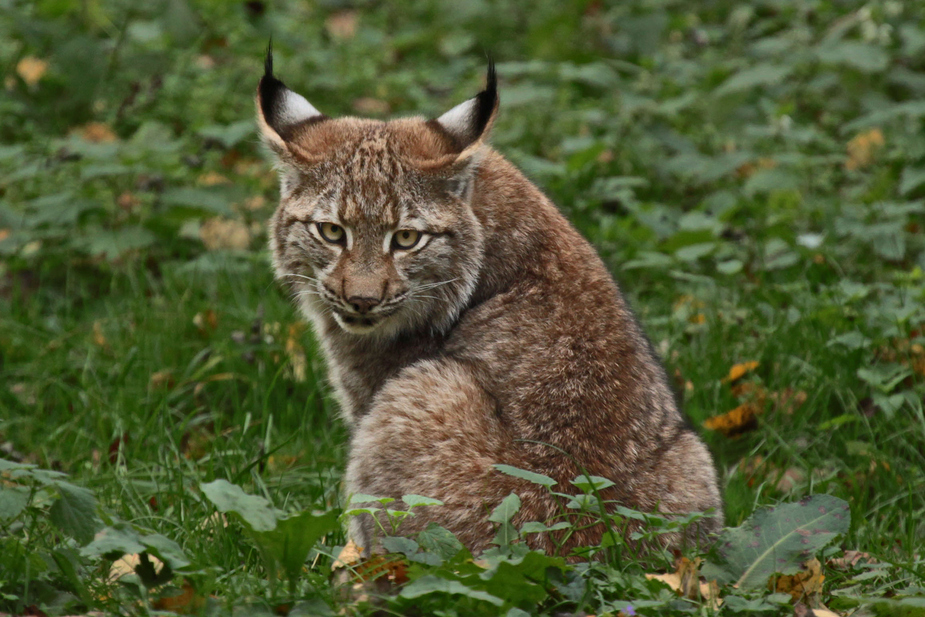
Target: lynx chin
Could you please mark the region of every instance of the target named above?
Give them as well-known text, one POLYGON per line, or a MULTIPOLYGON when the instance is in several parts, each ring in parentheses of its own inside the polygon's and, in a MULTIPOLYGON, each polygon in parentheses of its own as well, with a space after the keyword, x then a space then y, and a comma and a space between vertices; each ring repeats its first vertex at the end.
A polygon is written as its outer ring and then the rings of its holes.
MULTIPOLYGON (((420 508, 398 528, 402 535, 414 534, 433 521, 451 530, 474 554, 490 546, 495 531, 487 515, 506 496, 516 491, 523 503, 513 522, 560 520, 569 510, 543 487, 498 472, 493 465, 504 464, 547 475, 559 482, 555 490, 577 492, 570 482, 584 472, 615 481, 601 496, 637 510, 677 514, 714 510, 689 534, 662 536, 665 546, 697 541, 722 526, 722 502, 711 455, 681 413, 658 357, 599 256, 545 195, 485 141, 500 108, 495 71, 489 64, 486 89, 435 119, 412 117, 386 121, 328 117, 274 76, 270 51, 255 100, 263 141, 275 153, 281 184, 280 204, 271 221, 269 234, 275 272, 313 324, 351 437, 346 491, 393 498, 413 493, 441 499, 445 505, 420 508)), ((530 536, 532 546, 561 554, 601 542, 602 525, 577 526, 571 535, 541 534, 530 536)), ((378 526, 369 515, 355 519, 350 532, 359 546, 375 550, 378 526)))

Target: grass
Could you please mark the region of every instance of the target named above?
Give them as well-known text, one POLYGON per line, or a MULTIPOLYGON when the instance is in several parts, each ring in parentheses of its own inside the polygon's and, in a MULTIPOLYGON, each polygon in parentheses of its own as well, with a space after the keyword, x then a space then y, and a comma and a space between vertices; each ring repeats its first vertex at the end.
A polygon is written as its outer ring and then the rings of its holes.
MULTIPOLYGON (((631 300, 665 361, 695 425, 745 404, 761 412, 734 437, 703 429, 724 480, 727 525, 738 526, 758 508, 821 492, 849 502, 853 525, 837 546, 867 552, 880 566, 844 571, 829 567, 823 601, 844 611, 889 614, 875 602, 923 593, 925 533, 925 341, 924 142, 925 10, 911 2, 722 4, 557 2, 443 3, 154 2, 143 7, 117 2, 0 0, 0 62, 6 77, 0 115, 0 457, 68 473, 71 483, 94 490, 106 525, 122 520, 175 541, 194 564, 198 597, 216 596, 200 609, 217 613, 262 598, 315 601, 364 613, 366 604, 337 595, 322 555, 289 597, 272 589, 255 543, 209 519, 216 509, 199 491, 200 484, 224 478, 290 512, 339 508, 346 439, 312 337, 270 274, 264 224, 275 201, 275 176, 256 145, 251 98, 271 34, 281 77, 326 114, 437 115, 478 90, 487 51, 498 61, 503 109, 492 142, 542 186, 600 251, 631 300), (760 364, 734 384, 722 381, 734 365, 751 360, 760 364)), ((24 612, 30 604, 57 615, 74 606, 143 614, 153 606, 145 588, 107 583, 105 561, 79 558, 76 544, 49 525, 49 496, 36 493, 27 513, 0 523, 0 611, 24 612), (76 578, 68 584, 55 554, 77 563, 76 578)), ((580 568, 528 612, 605 611, 618 599, 663 598, 649 612, 712 612, 705 604, 683 604, 624 562, 580 568)), ((437 594, 418 610, 493 614, 480 600, 437 594)), ((400 613, 412 606, 392 588, 385 608, 400 613)), ((332 532, 320 550, 344 543, 342 532, 332 532)), ((788 603, 771 604, 763 614, 792 613, 788 603)))

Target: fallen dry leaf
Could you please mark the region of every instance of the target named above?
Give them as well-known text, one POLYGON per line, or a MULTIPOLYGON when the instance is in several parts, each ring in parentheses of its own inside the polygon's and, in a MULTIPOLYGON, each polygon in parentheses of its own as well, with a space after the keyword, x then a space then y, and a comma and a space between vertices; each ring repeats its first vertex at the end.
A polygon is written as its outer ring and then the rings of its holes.
POLYGON ((217 329, 217 315, 215 311, 211 309, 207 309, 207 310, 199 312, 193 318, 193 323, 201 333, 206 334, 217 329))
POLYGON ((172 369, 164 369, 153 373, 149 377, 148 389, 151 390, 168 389, 172 388, 175 384, 174 374, 172 369))
POLYGON ((355 36, 358 25, 358 13, 354 10, 339 11, 329 16, 325 21, 325 27, 328 33, 332 38, 340 40, 347 40, 351 39, 355 36))
POLYGON ((875 563, 878 561, 868 553, 855 550, 847 550, 842 557, 830 559, 825 563, 828 567, 839 570, 849 570, 856 566, 859 562, 863 560, 869 563, 875 563))
POLYGON ((331 567, 332 571, 354 565, 359 562, 362 557, 363 548, 358 546, 351 538, 341 550, 331 567))
POLYGON ((820 597, 825 577, 822 571, 822 566, 818 559, 814 558, 802 564, 805 569, 793 575, 780 575, 775 579, 769 581, 769 589, 774 592, 790 594, 794 602, 801 601, 811 606, 820 606, 820 597))
POLYGON ((199 614, 205 603, 205 598, 195 593, 195 588, 185 579, 179 594, 173 595, 163 596, 152 601, 152 607, 157 610, 168 611, 180 614, 199 614))
POLYGON ((358 113, 365 115, 387 115, 391 110, 389 104, 382 100, 370 97, 361 97, 352 102, 353 109, 358 113))
POLYGON ((109 344, 102 330, 102 324, 100 320, 96 320, 93 324, 92 339, 94 344, 99 347, 109 350, 109 344))
POLYGON ((770 397, 774 404, 776 409, 788 415, 792 415, 794 411, 805 403, 808 397, 806 391, 795 391, 789 387, 779 392, 771 392, 770 397))
POLYGON ((247 249, 250 245, 251 235, 246 225, 242 221, 220 217, 216 217, 204 221, 200 227, 199 233, 201 241, 208 250, 218 250, 222 249, 241 250, 247 249))
POLYGON ((879 128, 874 128, 857 135, 849 141, 846 147, 848 157, 845 163, 845 168, 849 170, 854 170, 866 167, 872 163, 874 158, 874 154, 885 144, 884 136, 879 128))
POLYGON ((698 558, 691 560, 682 556, 676 563, 676 571, 668 574, 644 574, 648 580, 658 580, 666 584, 683 597, 696 600, 701 599, 708 601, 715 611, 722 605, 722 600, 719 596, 719 588, 715 581, 707 582, 701 582, 699 575, 699 566, 702 560, 698 558))
MULTIPOLYGON (((114 582, 123 576, 134 573, 141 562, 139 554, 127 554, 115 561, 110 565, 109 580, 114 582)), ((163 564, 156 556, 148 554, 148 558, 155 568, 160 570, 163 564)))
POLYGON ((757 428, 757 415, 761 414, 761 409, 752 402, 746 402, 731 410, 721 415, 712 417, 705 420, 704 425, 707 429, 718 431, 727 437, 734 437, 751 430, 757 428))
POLYGON ((757 368, 761 364, 757 361, 749 361, 733 365, 730 370, 728 375, 720 381, 724 383, 731 383, 739 379, 749 372, 757 368))
POLYGON ((289 363, 290 374, 294 382, 303 382, 306 380, 308 363, 304 349, 299 341, 303 333, 305 328, 304 324, 298 322, 289 326, 288 335, 285 345, 285 350, 289 363))
POLYGON ((110 127, 104 123, 100 122, 90 122, 71 131, 72 134, 76 133, 87 142, 94 143, 110 143, 118 141, 118 137, 110 127))
POLYGON ((228 178, 214 171, 211 171, 201 175, 197 179, 197 183, 203 186, 212 186, 230 184, 231 182, 228 178))
POLYGON ((0 229, 0 242, 1 242, 6 239, 11 235, 11 230, 7 229, 0 229))
POLYGON ((28 86, 32 87, 39 82, 48 69, 48 62, 31 56, 25 56, 16 64, 16 72, 28 86))

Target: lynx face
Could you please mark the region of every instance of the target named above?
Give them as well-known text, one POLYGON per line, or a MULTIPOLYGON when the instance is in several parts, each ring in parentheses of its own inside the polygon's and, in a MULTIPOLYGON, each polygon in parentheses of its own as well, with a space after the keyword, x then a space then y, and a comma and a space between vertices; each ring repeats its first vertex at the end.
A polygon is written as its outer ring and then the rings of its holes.
POLYGON ((329 332, 332 325, 349 334, 391 337, 406 331, 425 328, 439 330, 449 326, 470 298, 479 276, 483 252, 483 232, 470 204, 482 137, 487 133, 497 108, 494 71, 490 71, 488 89, 436 119, 411 118, 382 122, 353 118, 331 119, 317 111, 308 101, 288 88, 272 74, 272 56, 268 54, 266 73, 259 86, 257 98, 258 120, 265 142, 277 155, 281 179, 281 204, 271 222, 270 242, 277 276, 285 281, 300 305, 322 331, 329 332))
POLYGON ((302 308, 313 318, 329 314, 339 327, 350 334, 388 336, 426 326, 439 326, 452 320, 471 294, 481 261, 482 241, 479 225, 465 197, 451 191, 453 184, 442 177, 426 174, 392 157, 385 147, 371 159, 369 149, 378 139, 387 144, 389 130, 385 124, 364 125, 363 139, 339 143, 338 150, 346 156, 286 175, 282 203, 273 220, 272 246, 277 275, 286 281, 302 308))

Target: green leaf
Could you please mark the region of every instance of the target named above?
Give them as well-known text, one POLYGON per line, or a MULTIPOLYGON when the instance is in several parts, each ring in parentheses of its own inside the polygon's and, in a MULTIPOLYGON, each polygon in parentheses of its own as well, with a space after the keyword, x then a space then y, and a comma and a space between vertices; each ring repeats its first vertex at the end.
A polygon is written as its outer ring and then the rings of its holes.
POLYGON ((882 47, 857 41, 841 41, 837 43, 824 45, 817 49, 816 54, 817 58, 824 63, 849 67, 865 73, 873 73, 885 70, 889 64, 889 57, 882 47))
POLYGON ((144 545, 147 552, 155 556, 172 569, 176 570, 190 565, 190 562, 183 551, 177 543, 160 534, 152 534, 139 537, 140 542, 144 545))
POLYGON ((418 495, 410 494, 402 497, 402 501, 410 508, 425 506, 439 506, 444 505, 443 502, 437 499, 418 495))
POLYGON ((87 544, 93 540, 94 535, 101 526, 96 511, 96 500, 92 491, 59 480, 55 485, 59 492, 60 497, 52 506, 49 511, 49 517, 51 521, 59 530, 75 539, 81 544, 87 544))
POLYGON ((519 510, 521 506, 521 500, 517 494, 512 493, 505 497, 502 501, 492 512, 489 517, 489 521, 497 523, 502 523, 509 522, 519 510))
POLYGON ((808 497, 798 502, 758 510, 740 527, 725 529, 718 543, 719 561, 707 563, 702 574, 708 579, 715 579, 722 584, 733 583, 740 589, 757 589, 765 587, 770 576, 776 573, 793 574, 800 570, 802 562, 827 545, 836 537, 847 532, 850 525, 849 505, 842 500, 828 495, 821 494, 808 497))
POLYGON ((252 120, 245 120, 227 125, 212 125, 202 128, 198 132, 202 137, 216 141, 222 144, 226 149, 230 149, 242 141, 250 137, 254 134, 256 126, 252 120))
POLYGON ((905 167, 903 170, 899 187, 899 193, 904 196, 913 192, 923 185, 925 185, 925 168, 919 168, 905 167))
POLYGON ((434 593, 439 593, 453 595, 462 595, 473 599, 485 601, 497 606, 504 604, 503 600, 486 592, 473 589, 458 581, 445 579, 432 575, 427 575, 408 584, 399 595, 403 598, 412 599, 434 593))
POLYGON ((72 239, 72 245, 92 256, 101 256, 107 259, 112 260, 129 251, 147 248, 156 242, 156 236, 145 228, 138 226, 133 226, 115 230, 107 230, 97 229, 88 231, 86 236, 72 239))
POLYGON ((29 502, 30 489, 23 487, 14 486, 0 489, 0 519, 11 519, 19 515, 25 509, 29 502))
POLYGON ((355 504, 378 503, 385 505, 395 501, 395 498, 383 497, 378 497, 366 494, 357 493, 350 496, 349 503, 351 505, 355 504))
POLYGON ((792 67, 766 63, 762 63, 740 71, 729 78, 714 90, 714 94, 720 96, 743 91, 759 86, 774 85, 782 82, 792 71, 792 67))
POLYGON ((281 564, 287 576, 291 580, 298 578, 310 551, 323 536, 339 528, 339 513, 334 510, 319 514, 308 511, 276 521, 276 527, 272 530, 253 533, 255 540, 274 558, 281 564))
POLYGON ((558 484, 555 480, 545 475, 525 470, 512 466, 500 464, 496 464, 492 466, 497 470, 507 475, 526 480, 532 483, 550 488, 558 484))
POLYGON ((128 523, 120 522, 103 529, 91 543, 81 549, 80 554, 86 557, 103 556, 111 560, 115 560, 126 554, 136 554, 145 551, 145 547, 138 532, 128 523))
POLYGON ((455 557, 464 547, 455 536, 451 532, 431 521, 426 528, 417 535, 417 543, 426 551, 437 555, 444 560, 449 560, 455 557))
POLYGON ((219 479, 209 483, 200 484, 200 488, 205 496, 214 504, 219 511, 225 513, 232 512, 239 516, 252 531, 259 532, 266 532, 275 529, 277 524, 277 513, 263 497, 246 494, 241 488, 223 479, 219 479))
POLYGON ((598 476, 580 475, 570 482, 584 493, 590 493, 606 489, 615 485, 614 481, 598 476))
POLYGON ((161 201, 164 205, 185 207, 222 215, 231 215, 232 213, 229 200, 218 190, 213 190, 198 188, 176 188, 165 191, 161 196, 161 201))

